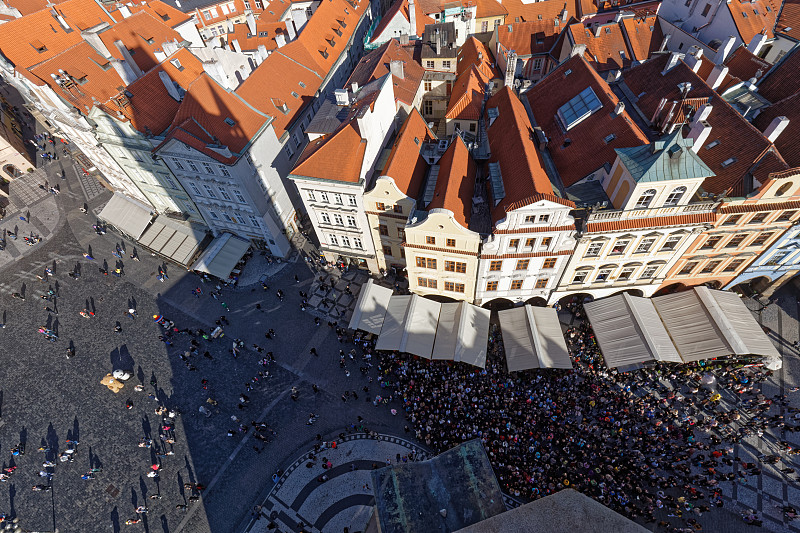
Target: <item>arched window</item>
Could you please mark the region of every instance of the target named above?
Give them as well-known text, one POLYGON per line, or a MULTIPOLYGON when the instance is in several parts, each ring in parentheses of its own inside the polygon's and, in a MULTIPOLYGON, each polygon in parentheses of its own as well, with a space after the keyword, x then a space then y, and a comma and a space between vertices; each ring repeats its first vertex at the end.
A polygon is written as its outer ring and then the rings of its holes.
POLYGON ((783 184, 776 192, 775 195, 777 196, 781 196, 787 193, 792 186, 794 184, 791 182, 783 184))
POLYGON ((685 186, 681 186, 674 189, 669 195, 665 203, 665 206, 673 206, 678 204, 683 196, 687 190, 685 186))
POLYGON ((644 192, 639 198, 636 203, 635 208, 647 208, 656 194, 656 190, 650 189, 644 192))

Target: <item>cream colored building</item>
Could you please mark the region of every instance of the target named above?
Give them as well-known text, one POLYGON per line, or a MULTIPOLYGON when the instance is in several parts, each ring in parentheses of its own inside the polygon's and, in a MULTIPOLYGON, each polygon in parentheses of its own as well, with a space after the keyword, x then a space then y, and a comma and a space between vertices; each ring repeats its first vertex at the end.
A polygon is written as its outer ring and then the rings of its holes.
POLYGON ((704 179, 714 174, 693 151, 691 139, 683 139, 679 130, 661 140, 641 147, 616 149, 617 157, 609 173, 601 178, 600 184, 607 194, 613 209, 599 209, 585 218, 578 243, 556 291, 550 296, 550 303, 575 294, 588 294, 597 299, 623 291, 633 291, 648 298, 657 290, 674 264, 702 232, 713 223, 715 202, 699 200, 697 193, 704 179))
POLYGON ((474 301, 481 236, 477 233, 468 229, 476 171, 476 166, 466 146, 460 137, 455 137, 437 164, 432 167, 436 174, 435 186, 430 193, 430 201, 423 195, 422 203, 427 203, 425 211, 417 210, 405 229, 405 251, 410 290, 417 294, 470 302, 474 301))
MULTIPOLYGON (((20 130, 14 118, 0 107, 0 177, 4 180, 10 181, 33 168, 33 164, 27 159, 24 144, 21 137, 18 133, 20 130)), ((6 196, 7 187, 0 186, 0 195, 6 196)))

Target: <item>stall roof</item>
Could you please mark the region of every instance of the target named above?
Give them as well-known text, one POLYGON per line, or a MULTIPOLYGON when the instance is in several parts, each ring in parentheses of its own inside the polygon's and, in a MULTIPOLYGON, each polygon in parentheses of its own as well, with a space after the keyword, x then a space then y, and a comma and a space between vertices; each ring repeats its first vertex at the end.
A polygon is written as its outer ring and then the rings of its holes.
POLYGON ((401 344, 400 351, 430 359, 434 343, 441 304, 432 300, 416 295, 412 295, 401 344))
POLYGON ((231 272, 247 251, 251 243, 246 240, 229 233, 223 233, 214 240, 195 263, 192 267, 192 270, 203 271, 223 280, 228 278, 231 272))
POLYGON ((115 193, 97 217, 113 226, 118 230, 136 240, 140 238, 151 221, 153 217, 151 208, 139 202, 119 193, 115 193))
POLYGON ((458 338, 458 332, 460 325, 460 317, 462 309, 462 302, 454 303, 442 303, 441 307, 434 345, 432 353, 432 359, 437 360, 454 360, 458 338))
POLYGON ((181 265, 188 266, 201 248, 204 241, 208 235, 206 229, 199 227, 188 222, 174 220, 160 214, 147 229, 138 241, 141 245, 172 260, 181 265))
POLYGON ((433 359, 458 361, 484 368, 486 359, 490 315, 490 311, 464 302, 441 304, 441 308, 432 356, 433 359))
POLYGON ((400 296, 392 296, 388 304, 387 309, 376 346, 377 350, 399 350, 402 342, 404 330, 404 326, 410 305, 412 296, 406 295, 400 296))
POLYGON ((354 313, 349 324, 350 329, 366 331, 375 334, 379 334, 383 325, 388 305, 393 293, 392 289, 376 285, 371 278, 368 281, 361 289, 354 313))
POLYGON ((624 293, 584 304, 587 315, 594 328, 594 332, 603 354, 606 365, 611 368, 622 367, 655 360, 681 362, 680 357, 660 319, 651 300, 624 293))
POLYGON ((537 307, 527 305, 498 312, 502 331, 508 369, 511 372, 536 368, 556 368, 571 369, 572 365, 558 318, 556 310, 551 308, 537 307))

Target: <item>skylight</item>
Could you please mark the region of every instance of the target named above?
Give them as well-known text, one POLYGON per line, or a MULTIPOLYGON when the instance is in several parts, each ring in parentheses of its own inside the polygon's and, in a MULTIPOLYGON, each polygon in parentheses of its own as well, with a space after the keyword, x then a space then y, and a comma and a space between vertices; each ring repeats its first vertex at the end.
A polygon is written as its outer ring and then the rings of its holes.
POLYGON ((489 171, 489 175, 494 203, 495 207, 505 198, 505 191, 499 162, 492 162, 488 164, 489 171))
POLYGON ((602 108, 602 105, 591 87, 587 87, 557 110, 557 115, 565 129, 569 130, 595 112, 602 108))

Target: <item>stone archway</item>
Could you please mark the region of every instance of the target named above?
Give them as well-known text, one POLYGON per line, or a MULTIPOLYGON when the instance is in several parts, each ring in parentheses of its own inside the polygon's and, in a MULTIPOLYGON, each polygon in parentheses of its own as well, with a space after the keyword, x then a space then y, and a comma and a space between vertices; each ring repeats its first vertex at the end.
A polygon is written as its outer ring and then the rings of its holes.
POLYGON ((481 307, 488 309, 492 311, 498 311, 512 308, 515 306, 514 302, 508 299, 504 298, 496 298, 483 304, 481 307))
POLYGON ((627 293, 631 295, 632 296, 643 297, 644 295, 643 291, 639 289, 626 289, 617 292, 609 296, 615 296, 620 294, 627 293))
POLYGON ((541 297, 532 297, 525 302, 526 305, 530 305, 538 307, 547 307, 547 300, 541 297))
POLYGON ((682 283, 674 283, 669 285, 668 285, 661 288, 652 295, 654 296, 659 296, 683 291, 690 287, 682 283))

